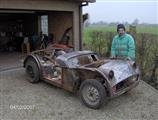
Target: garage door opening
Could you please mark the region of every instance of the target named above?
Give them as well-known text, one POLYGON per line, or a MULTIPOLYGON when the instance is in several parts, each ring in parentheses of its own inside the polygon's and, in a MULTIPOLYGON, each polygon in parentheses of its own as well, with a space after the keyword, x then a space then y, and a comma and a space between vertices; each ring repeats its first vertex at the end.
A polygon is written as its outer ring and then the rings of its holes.
POLYGON ((66 43, 69 45, 73 46, 74 42, 73 35, 73 12, 59 11, 8 11, 4 11, 0 10, 0 69, 7 67, 17 66, 22 65, 21 60, 25 55, 27 53, 35 50, 40 49, 44 39, 46 40, 45 43, 46 43, 44 47, 48 47, 48 44, 61 43, 66 43), (23 50, 23 44, 27 44, 28 43, 29 45, 29 50, 23 50))
POLYGON ((0 51, 18 51, 20 52, 21 50, 21 46, 24 40, 24 37, 29 36, 31 36, 35 31, 37 34, 38 30, 38 25, 37 21, 38 19, 37 15, 33 14, 20 14, 22 13, 17 14, 13 13, 12 14, 8 14, 4 13, 6 14, 0 14, 0 51))
POLYGON ((4 69, 9 67, 20 66, 22 65, 20 61, 23 55, 22 52, 22 45, 24 41, 25 37, 30 37, 34 32, 37 33, 38 33, 38 17, 34 12, 20 13, 22 12, 14 13, 16 12, 9 13, 5 11, 1 11, 0 16, 0 69, 4 69))

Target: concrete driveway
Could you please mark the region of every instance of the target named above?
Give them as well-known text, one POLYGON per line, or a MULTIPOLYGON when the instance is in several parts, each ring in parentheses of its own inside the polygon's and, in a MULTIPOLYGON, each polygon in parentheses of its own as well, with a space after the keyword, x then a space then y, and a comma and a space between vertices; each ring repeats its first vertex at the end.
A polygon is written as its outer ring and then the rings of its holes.
POLYGON ((1 110, 0 119, 3 120, 158 120, 158 91, 153 88, 142 81, 137 87, 128 93, 125 94, 108 102, 104 107, 98 110, 89 109, 82 104, 78 98, 78 96, 43 82, 36 84, 32 84, 28 82, 25 73, 24 69, 20 68, 13 70, 0 72, 0 96, 1 110))
POLYGON ((22 60, 25 58, 26 54, 23 54, 19 52, 0 52, 0 72, 4 70, 8 70, 6 69, 21 67, 23 65, 22 60))

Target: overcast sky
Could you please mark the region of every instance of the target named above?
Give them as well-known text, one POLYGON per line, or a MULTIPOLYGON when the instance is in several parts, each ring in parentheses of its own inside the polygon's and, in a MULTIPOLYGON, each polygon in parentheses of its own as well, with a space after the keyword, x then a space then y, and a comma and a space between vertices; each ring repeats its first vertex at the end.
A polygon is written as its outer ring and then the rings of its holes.
POLYGON ((111 22, 124 22, 126 21, 130 23, 134 21, 134 19, 138 19, 140 23, 145 22, 145 23, 158 24, 158 0, 95 0, 98 2, 94 3, 90 3, 89 6, 83 8, 83 12, 85 13, 89 13, 90 17, 89 18, 90 22, 96 22, 100 21, 111 22))

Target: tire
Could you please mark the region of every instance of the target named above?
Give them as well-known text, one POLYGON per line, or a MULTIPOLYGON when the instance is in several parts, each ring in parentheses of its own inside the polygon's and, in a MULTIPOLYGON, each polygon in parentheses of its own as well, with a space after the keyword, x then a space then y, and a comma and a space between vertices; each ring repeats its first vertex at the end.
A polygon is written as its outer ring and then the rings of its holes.
POLYGON ((106 90, 102 84, 99 81, 91 79, 90 80, 86 80, 81 84, 79 92, 80 98, 85 105, 90 108, 97 109, 98 109, 107 101, 106 99, 107 95, 106 90))
POLYGON ((34 62, 36 61, 32 59, 28 59, 26 62, 26 68, 25 66, 26 70, 26 74, 27 72, 29 82, 34 83, 38 83, 40 80, 40 76, 39 69, 36 62, 34 62))

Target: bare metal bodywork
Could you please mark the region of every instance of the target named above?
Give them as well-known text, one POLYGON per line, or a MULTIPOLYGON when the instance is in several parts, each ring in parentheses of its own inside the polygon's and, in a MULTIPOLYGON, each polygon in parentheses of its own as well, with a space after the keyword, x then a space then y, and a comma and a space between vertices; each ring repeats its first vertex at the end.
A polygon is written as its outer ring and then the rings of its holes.
POLYGON ((117 96, 133 88, 138 85, 139 81, 140 73, 138 68, 134 62, 132 61, 121 59, 112 59, 106 58, 108 59, 101 60, 95 52, 89 51, 78 51, 67 53, 65 52, 61 49, 55 48, 51 48, 53 49, 48 49, 36 51, 31 54, 27 56, 24 62, 24 66, 25 68, 27 62, 29 59, 33 59, 36 63, 38 66, 40 78, 42 80, 44 80, 54 85, 65 89, 72 92, 79 90, 81 83, 86 80, 93 79, 98 80, 106 89, 107 90, 107 94, 109 98, 117 96), (111 72, 111 77, 110 75, 111 72))

